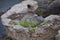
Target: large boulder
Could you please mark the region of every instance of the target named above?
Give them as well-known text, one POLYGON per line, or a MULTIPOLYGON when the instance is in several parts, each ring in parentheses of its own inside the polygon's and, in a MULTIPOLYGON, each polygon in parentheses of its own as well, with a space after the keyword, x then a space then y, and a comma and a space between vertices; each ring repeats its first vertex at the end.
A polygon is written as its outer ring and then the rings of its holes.
MULTIPOLYGON (((28 28, 28 27, 25 27, 20 25, 14 25, 14 24, 11 24, 9 23, 9 25, 5 25, 6 29, 7 30, 8 34, 9 37, 11 37, 13 40, 54 40, 55 36, 58 34, 58 30, 60 29, 60 16, 56 15, 49 16, 45 18, 45 20, 41 23, 38 25, 38 28, 28 28), (49 21, 48 19, 50 19, 49 21), (52 19, 52 20, 51 20, 52 19)), ((11 20, 12 21, 14 20, 14 21, 16 21, 16 19, 11 20)), ((24 20, 26 17, 23 17, 24 20)), ((28 17, 30 17, 29 15, 28 17)), ((17 15, 14 15, 17 16, 17 15)), ((33 15, 31 16, 32 17, 33 15)), ((37 21, 35 20, 35 21, 37 21)), ((30 14, 29 14, 30 15, 30 14)), ((13 16, 13 15, 12 16, 13 16)), ((11 17, 11 16, 10 16, 11 17)), ((8 19, 8 18, 7 18, 8 19)), ((11 18, 10 18, 11 19, 11 18)), ((3 21, 2 22, 3 22, 3 21)))
POLYGON ((60 15, 60 0, 36 0, 38 3, 39 7, 36 11, 36 14, 41 15, 44 17, 46 17, 50 15, 54 15, 52 14, 56 15, 60 15))
MULTIPOLYGON (((32 1, 24 1, 20 3, 22 4, 18 4, 14 6, 4 14, 1 16, 2 22, 5 27, 8 34, 8 37, 12 38, 14 40, 54 40, 55 37, 58 33, 59 28, 60 30, 60 16, 56 15, 49 16, 44 19, 43 18, 36 15, 35 15, 34 11, 38 8, 37 2, 35 1, 30 0, 32 1), (31 28, 28 27, 30 26, 27 27, 24 26, 18 23, 16 24, 14 24, 14 20, 16 23, 16 21, 20 22, 19 21, 24 24, 25 23, 26 24, 25 22, 28 21, 26 22, 31 23, 32 22, 34 24, 40 24, 38 26, 31 28), (31 17, 32 19, 33 20, 30 19, 31 17), (27 21, 23 22, 25 20, 27 21), (29 15, 32 14, 31 16, 29 15), (21 22, 22 19, 23 21, 21 22), (10 23, 13 22, 12 24, 10 23), (28 8, 27 6, 28 4, 28 8), (28 17, 27 15, 28 13, 28 17), (48 20, 49 18, 50 20, 48 20), (26 3, 26 4, 25 5, 25 3, 26 3), (40 18, 41 18, 41 19, 40 20, 40 18), (29 20, 27 20, 27 19, 28 19, 29 20), (51 19, 52 19, 53 20, 51 20, 51 19), (31 20, 31 21, 30 22, 30 20, 31 20), (42 23, 39 23, 40 22, 42 23), (17 24, 18 24, 18 25, 17 26, 17 24)), ((32 25, 28 24, 27 25, 30 25, 31 26, 32 25)))

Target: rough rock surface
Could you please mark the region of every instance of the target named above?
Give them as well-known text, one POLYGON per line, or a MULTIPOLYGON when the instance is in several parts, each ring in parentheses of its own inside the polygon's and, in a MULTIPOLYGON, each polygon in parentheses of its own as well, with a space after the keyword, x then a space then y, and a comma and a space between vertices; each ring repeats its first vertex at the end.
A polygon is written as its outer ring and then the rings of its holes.
POLYGON ((40 7, 36 10, 38 15, 43 15, 41 16, 46 17, 53 14, 56 15, 60 15, 60 0, 35 0, 38 2, 39 6, 40 7), (41 11, 39 11, 38 10, 39 10, 41 11))
MULTIPOLYGON (((7 19, 7 17, 13 15, 14 14, 24 14, 22 13, 26 14, 29 10, 29 12, 32 11, 36 10, 38 7, 37 2, 35 1, 23 1, 20 3, 15 5, 9 10, 4 14, 0 17, 4 19, 1 20, 4 21, 4 23, 3 21, 4 25, 8 25, 8 24, 11 20, 12 19, 7 19), (30 7, 29 9, 27 5, 31 5, 32 6, 32 10, 30 7), (6 15, 7 15, 7 16, 6 17, 6 15)), ((18 15, 18 16, 19 16, 20 15, 18 15)))
POLYGON ((60 25, 60 16, 56 15, 54 15, 46 17, 44 22, 38 27, 40 28, 35 29, 25 28, 21 26, 15 25, 11 25, 7 26, 6 24, 6 29, 8 33, 8 36, 14 39, 15 40, 54 40, 55 36, 59 33, 58 32, 60 25), (50 18, 52 19, 52 21, 47 19, 50 18), (58 16, 58 17, 57 18, 57 16, 58 16), (46 21, 48 22, 45 22, 46 21))
MULTIPOLYGON (((58 31, 60 29, 60 16, 57 15, 52 15, 52 16, 51 15, 45 18, 45 20, 39 26, 39 28, 27 28, 22 26, 19 26, 19 25, 13 25, 13 24, 9 24, 10 21, 15 20, 16 18, 21 17, 21 15, 18 15, 17 13, 23 14, 22 13, 25 13, 25 12, 28 13, 28 11, 30 11, 31 9, 26 8, 26 6, 28 5, 28 2, 30 2, 30 1, 27 1, 27 4, 25 5, 23 1, 22 3, 24 7, 23 8, 22 10, 19 11, 18 8, 16 5, 12 7, 12 9, 8 10, 8 12, 2 15, 1 18, 2 18, 2 22, 6 29, 6 30, 8 32, 8 37, 12 38, 13 40, 54 40, 55 36, 58 34, 58 31), (12 18, 13 15, 12 14, 15 14, 14 19, 12 18), (48 20, 49 18, 50 20, 48 20), (17 8, 15 9, 15 8, 17 8), (23 9, 25 9, 23 10, 23 9), (19 16, 17 17, 17 16, 19 16), (28 10, 27 10, 28 9, 28 10), (17 10, 18 10, 18 11, 17 10), (16 14, 17 14, 17 15, 16 14)), ((35 7, 37 8, 39 6, 35 5, 36 3, 35 1, 33 1, 34 3, 32 3, 34 7, 33 7, 35 11, 35 7)), ((26 3, 26 0, 25 3, 26 3)), ((19 7, 21 6, 22 7, 21 5, 19 7)), ((31 4, 31 3, 30 3, 31 4)), ((23 15, 22 15, 23 16, 23 15)), ((20 19, 21 19, 21 18, 20 19)))
POLYGON ((57 36, 56 34, 55 40, 60 40, 60 34, 58 34, 57 36))
POLYGON ((55 36, 55 40, 60 40, 60 30, 59 30, 57 35, 55 36))
MULTIPOLYGON (((42 23, 38 29, 34 29, 22 28, 18 27, 21 29, 19 29, 12 27, 14 28, 10 27, 7 27, 10 29, 8 30, 9 36, 11 36, 12 38, 16 38, 16 40, 29 40, 27 39, 32 40, 53 40, 56 35, 57 35, 58 31, 57 32, 58 29, 54 27, 57 26, 55 27, 60 27, 60 23, 59 25, 60 21, 58 20, 56 21, 52 23, 53 22, 48 22, 44 24, 44 22, 42 23), (12 30, 13 30, 13 31, 12 32, 12 30), (10 32, 9 33, 9 31, 10 31, 10 32), (13 36, 12 37, 12 35, 13 35, 13 36), (23 37, 23 38, 22 39, 22 37, 23 37)), ((16 27, 18 26, 14 26, 16 27)))

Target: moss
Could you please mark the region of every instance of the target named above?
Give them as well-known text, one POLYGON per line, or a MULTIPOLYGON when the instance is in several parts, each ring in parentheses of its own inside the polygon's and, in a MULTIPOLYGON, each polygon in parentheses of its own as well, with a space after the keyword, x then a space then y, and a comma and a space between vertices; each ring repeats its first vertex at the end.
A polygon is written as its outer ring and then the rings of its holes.
POLYGON ((19 25, 24 26, 22 27, 34 28, 38 28, 38 24, 32 23, 33 22, 29 23, 25 20, 20 20, 22 21, 10 22, 10 24, 19 25))
POLYGON ((11 23, 9 24, 20 25, 20 23, 18 22, 9 22, 11 23))
POLYGON ((33 28, 36 27, 37 24, 31 23, 33 22, 30 23, 25 20, 21 20, 23 21, 20 21, 20 25, 24 26, 25 27, 33 28))

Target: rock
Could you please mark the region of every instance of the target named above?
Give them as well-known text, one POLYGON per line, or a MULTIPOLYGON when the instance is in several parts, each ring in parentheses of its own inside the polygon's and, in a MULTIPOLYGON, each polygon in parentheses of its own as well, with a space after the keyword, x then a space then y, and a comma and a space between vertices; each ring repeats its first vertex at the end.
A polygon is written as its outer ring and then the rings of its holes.
POLYGON ((13 6, 11 9, 11 11, 13 11, 17 13, 25 13, 32 10, 33 11, 37 9, 38 7, 37 2, 35 1, 22 1, 22 2, 18 4, 13 6), (29 4, 32 8, 29 9, 28 6, 29 4), (17 9, 17 7, 18 7, 18 8, 17 9))
POLYGON ((54 1, 55 0, 34 0, 38 2, 39 7, 43 9, 47 9, 50 3, 54 1))
POLYGON ((60 40, 60 30, 59 30, 57 35, 55 36, 55 40, 60 40))
POLYGON ((36 1, 30 1, 32 2, 28 1, 23 1, 20 3, 15 5, 9 10, 4 14, 1 16, 3 23, 2 21, 3 25, 8 25, 8 24, 11 20, 12 19, 8 19, 6 18, 14 14, 18 14, 23 13, 21 14, 26 13, 32 10, 33 11, 37 9, 38 6, 36 1), (29 9, 27 5, 31 5, 33 8, 33 10, 30 8, 29 9), (6 17, 6 15, 7 15, 7 16, 6 17))
POLYGON ((55 26, 51 28, 59 30, 60 28, 60 16, 58 15, 51 15, 45 18, 45 20, 51 21, 55 26))
POLYGON ((60 40, 60 35, 57 35, 55 40, 60 40))
POLYGON ((60 0, 57 0, 53 1, 48 7, 50 15, 51 14, 60 15, 60 7, 59 9, 60 5, 60 0))
MULTIPOLYGON (((54 29, 52 27, 54 27, 55 25, 54 25, 51 22, 48 21, 47 24, 45 23, 45 24, 40 25, 40 27, 38 29, 32 29, 30 31, 28 30, 29 33, 31 33, 29 34, 31 36, 31 38, 29 37, 28 39, 30 38, 30 40, 34 39, 33 40, 53 40, 56 34, 57 35, 58 31, 54 29), (50 36, 48 37, 48 36, 50 36), (52 25, 51 24, 52 24, 52 25), (41 33, 41 34, 40 33, 41 33), (31 34, 31 35, 30 34, 31 34), (37 35, 38 34, 38 35, 37 35), (51 38, 51 39, 50 38, 51 38)), ((23 39, 24 40, 24 39, 23 39)))
POLYGON ((58 19, 60 18, 60 16, 58 15, 51 15, 47 17, 46 16, 45 20, 49 20, 53 22, 53 20, 58 19))
MULTIPOLYGON (((33 8, 34 8, 35 11, 35 6, 37 8, 37 5, 35 5, 36 3, 35 1, 25 1, 25 2, 23 1, 21 4, 19 4, 19 7, 18 7, 15 5, 15 6, 13 6, 10 10, 8 10, 8 12, 2 15, 1 18, 2 18, 2 22, 6 29, 6 30, 8 32, 8 37, 11 37, 12 39, 15 39, 15 40, 54 40, 55 36, 58 34, 58 30, 60 29, 60 16, 56 15, 49 16, 44 19, 44 20, 42 18, 43 22, 41 24, 38 25, 38 28, 27 28, 27 27, 23 27, 22 25, 14 25, 14 24, 11 24, 9 22, 13 21, 13 20, 15 21, 19 19, 18 17, 21 17, 21 15, 19 16, 19 12, 20 14, 24 14, 24 13, 31 13, 29 11, 31 11, 31 9, 30 8, 26 8, 26 7, 28 4, 31 4, 31 5, 29 5, 29 7, 32 5, 33 8), (11 14, 13 16, 13 14, 15 14, 15 16, 14 16, 16 19, 14 19, 11 17, 11 14), (20 7, 23 8, 22 10, 20 9, 20 10, 18 10, 20 7), (52 19, 52 20, 48 20, 48 19, 52 19), (8 18, 9 16, 10 18, 8 18), (28 10, 25 10, 28 9, 28 10), (23 5, 25 5, 23 6, 23 5), (16 15, 16 14, 18 14, 16 15), (17 16, 18 15, 18 17, 17 16), (57 18, 55 19, 55 18, 57 18), (26 2, 27 2, 27 3, 26 2), (26 4, 25 3, 26 3, 26 4), (33 6, 34 6, 34 7, 33 6), (17 7, 17 8, 16 7, 17 7), (16 9, 15 8, 16 8, 16 9), (17 10, 16 9, 17 9, 17 10), (14 11, 15 10, 15 11, 14 11), (12 19, 11 19, 12 18, 12 19), (18 19, 17 19, 18 18, 18 19), (53 21, 52 21, 53 20, 53 21)), ((32 16, 26 16, 24 15, 25 17, 23 17, 24 20, 25 18, 27 19, 26 17, 29 17, 30 18, 30 17, 32 18, 33 23, 40 23, 37 21, 37 18, 39 21, 41 21, 39 16, 35 16, 34 18, 33 15, 35 15, 32 13, 33 14, 32 16)), ((31 22, 29 19, 28 22, 31 22)), ((20 18, 22 20, 22 18, 20 18)), ((27 14, 30 15, 30 14, 27 14)))
POLYGON ((60 30, 59 30, 57 35, 55 36, 55 40, 60 40, 60 30))
POLYGON ((43 16, 44 18, 48 16, 49 14, 47 10, 42 8, 39 8, 35 10, 35 13, 39 16, 43 16))
POLYGON ((36 11, 36 13, 39 15, 43 15, 41 16, 46 17, 50 15, 60 15, 60 8, 59 10, 60 5, 60 1, 58 0, 36 0, 38 3, 39 7, 36 11))
POLYGON ((49 6, 54 0, 35 0, 38 2, 38 6, 39 6, 37 10, 36 9, 36 14, 39 15, 44 16, 42 17, 46 17, 50 15, 52 13, 49 13, 49 9, 50 11, 49 6))
MULTIPOLYGON (((60 27, 59 25, 60 25, 60 21, 57 21, 55 20, 55 21, 53 21, 53 23, 51 21, 44 20, 44 22, 42 22, 42 24, 39 25, 39 28, 33 28, 32 30, 31 28, 27 28, 22 26, 18 26, 18 25, 10 25, 10 26, 7 26, 7 25, 5 26, 7 28, 8 36, 14 39, 16 39, 16 40, 54 40, 55 36, 58 34, 58 31, 57 31, 59 29, 55 28, 55 25, 58 25, 56 27, 60 27), (46 23, 45 21, 47 21, 46 23), (22 38, 22 37, 24 37, 22 38), (45 23, 44 22, 45 22, 45 23)), ((60 19, 60 18, 58 20, 60 19)), ((54 16, 55 17, 55 16, 54 16)))
POLYGON ((44 18, 41 16, 35 16, 38 20, 43 21, 44 21, 44 18))

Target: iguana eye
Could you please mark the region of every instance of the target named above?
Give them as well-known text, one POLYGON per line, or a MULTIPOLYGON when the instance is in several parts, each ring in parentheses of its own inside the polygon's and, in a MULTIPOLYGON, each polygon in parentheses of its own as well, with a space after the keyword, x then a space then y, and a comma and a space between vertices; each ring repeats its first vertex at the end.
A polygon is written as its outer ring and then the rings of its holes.
POLYGON ((28 4, 27 7, 30 8, 31 8, 31 5, 28 4))

